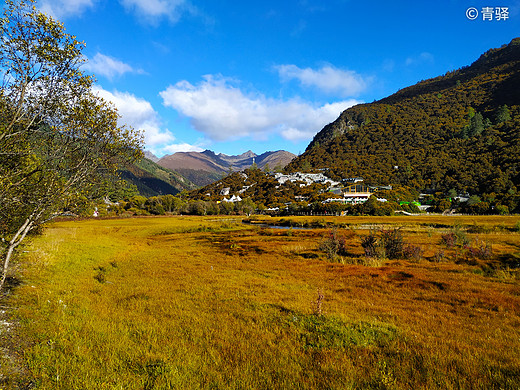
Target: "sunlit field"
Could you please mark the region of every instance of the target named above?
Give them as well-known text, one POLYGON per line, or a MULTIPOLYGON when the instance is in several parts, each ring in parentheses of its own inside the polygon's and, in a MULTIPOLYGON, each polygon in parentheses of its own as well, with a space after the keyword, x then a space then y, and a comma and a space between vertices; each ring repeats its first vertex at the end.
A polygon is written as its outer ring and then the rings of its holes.
POLYGON ((19 260, 18 285, 7 301, 19 323, 13 331, 25 351, 23 357, 28 373, 24 379, 37 389, 516 389, 520 388, 520 231, 519 217, 320 217, 254 218, 249 225, 236 218, 166 217, 55 222, 41 236, 35 237, 19 260), (361 239, 380 228, 399 228, 405 242, 419 248, 415 256, 406 260, 366 259, 361 239), (318 247, 335 223, 338 234, 345 237, 348 253, 332 259, 318 247), (454 232, 467 240, 450 246, 445 237, 454 232), (291 229, 267 228, 258 222, 294 225, 291 229))

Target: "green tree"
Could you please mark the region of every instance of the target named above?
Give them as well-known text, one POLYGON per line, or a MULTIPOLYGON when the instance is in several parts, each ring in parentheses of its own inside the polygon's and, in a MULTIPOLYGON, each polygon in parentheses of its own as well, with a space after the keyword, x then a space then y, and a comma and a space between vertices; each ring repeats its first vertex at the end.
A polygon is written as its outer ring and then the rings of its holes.
POLYGON ((249 216, 255 211, 256 207, 255 203, 250 199, 252 198, 245 198, 240 202, 241 204, 241 211, 247 215, 248 216, 249 216))
POLYGON ((234 210, 234 204, 230 202, 226 202, 224 201, 219 203, 219 209, 221 214, 228 215, 232 214, 234 210))
POLYGON ((6 0, 4 8, 4 14, 0 21, 1 40, 0 50, 0 111, 0 255, 4 261, 0 288, 4 285, 10 260, 14 252, 29 233, 65 210, 72 210, 85 199, 91 199, 105 195, 119 165, 124 161, 131 161, 142 156, 140 134, 132 129, 118 126, 118 116, 114 108, 92 92, 93 78, 84 74, 79 68, 84 61, 81 51, 84 45, 74 37, 65 33, 63 25, 35 9, 33 0, 6 0))
POLYGON ((473 137, 481 134, 484 129, 484 121, 483 117, 481 113, 477 112, 470 120, 470 124, 469 126, 468 133, 467 133, 469 137, 473 137))
POLYGON ((452 188, 448 191, 447 196, 447 197, 451 199, 452 201, 456 196, 457 198, 458 193, 457 192, 454 188, 452 188))
POLYGON ((162 201, 162 197, 155 196, 147 199, 144 206, 145 206, 148 212, 155 215, 164 215, 165 213, 165 209, 162 201))
POLYGON ((127 206, 128 208, 132 208, 132 207, 140 209, 144 209, 147 201, 147 198, 141 195, 137 195, 129 199, 127 206))
POLYGON ((507 105, 501 105, 497 110, 495 115, 495 119, 496 123, 501 123, 507 121, 511 119, 511 115, 507 105))
POLYGON ((467 203, 468 206, 472 206, 481 202, 481 200, 479 196, 477 195, 471 195, 468 200, 467 203))

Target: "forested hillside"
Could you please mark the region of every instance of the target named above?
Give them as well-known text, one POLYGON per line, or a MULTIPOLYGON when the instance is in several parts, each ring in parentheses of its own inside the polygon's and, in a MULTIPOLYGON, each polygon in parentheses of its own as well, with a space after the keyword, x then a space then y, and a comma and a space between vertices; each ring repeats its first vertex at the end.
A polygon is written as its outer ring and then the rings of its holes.
POLYGON ((451 190, 473 194, 501 197, 511 211, 519 206, 517 191, 520 187, 520 38, 516 38, 507 45, 487 52, 471 65, 436 78, 421 82, 374 103, 357 105, 343 112, 336 121, 328 125, 316 135, 305 152, 286 167, 288 172, 329 167, 333 177, 348 177, 363 176, 368 184, 397 184, 409 186, 421 191, 428 190, 446 193, 451 190))
POLYGON ((131 184, 135 185, 139 193, 144 196, 152 196, 170 194, 176 194, 184 190, 192 190, 197 186, 182 176, 178 173, 160 166, 148 158, 144 158, 135 164, 130 164, 120 171, 122 178, 131 184))

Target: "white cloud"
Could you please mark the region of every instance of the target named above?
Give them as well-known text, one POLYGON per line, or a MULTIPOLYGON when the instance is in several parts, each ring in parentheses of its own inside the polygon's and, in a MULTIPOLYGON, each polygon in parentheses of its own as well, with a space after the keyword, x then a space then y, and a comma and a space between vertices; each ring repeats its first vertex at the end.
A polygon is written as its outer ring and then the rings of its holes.
POLYGON ((197 152, 201 152, 205 150, 205 149, 200 147, 196 145, 192 145, 187 143, 182 143, 178 144, 171 144, 166 146, 162 148, 165 152, 173 154, 173 153, 180 152, 188 152, 192 151, 197 152))
POLYGON ((86 64, 85 62, 84 68, 88 71, 92 72, 97 76, 104 76, 109 79, 113 79, 114 77, 122 75, 126 73, 144 73, 140 70, 136 70, 129 65, 112 57, 107 56, 100 53, 97 53, 91 60, 90 58, 86 64))
POLYGON ((433 63, 434 61, 434 57, 431 53, 427 52, 423 52, 417 56, 411 56, 407 58, 405 62, 406 66, 417 65, 419 65, 427 63, 433 63))
POLYGON ((57 19, 62 19, 70 16, 74 16, 81 15, 85 10, 94 6, 95 0, 42 0, 39 8, 41 11, 57 19))
POLYGON ((153 151, 156 146, 173 142, 175 139, 174 135, 168 130, 162 128, 159 116, 150 103, 129 93, 116 91, 112 92, 107 91, 98 86, 94 86, 94 92, 107 101, 112 103, 118 111, 121 116, 120 125, 127 124, 138 130, 144 130, 145 140, 146 147, 153 151))
POLYGON ((247 95, 234 85, 233 81, 222 77, 207 75, 199 85, 193 85, 186 81, 179 82, 160 93, 165 106, 171 107, 191 119, 192 126, 213 141, 222 141, 250 137, 254 139, 266 139, 272 134, 278 134, 289 140, 298 140, 309 139, 325 125, 336 119, 343 110, 359 102, 355 100, 344 101, 317 107, 308 102, 297 99, 283 101, 266 97, 259 93, 247 95))
POLYGON ((127 10, 134 11, 138 17, 142 18, 148 22, 155 22, 164 16, 174 23, 178 21, 183 11, 187 9, 189 10, 192 8, 187 1, 183 0, 120 0, 120 2, 127 10))
POLYGON ((302 69, 295 65, 289 64, 287 65, 280 65, 275 67, 282 81, 289 81, 293 79, 299 80, 300 84, 306 87, 313 87, 329 94, 337 94, 342 97, 351 96, 356 96, 367 88, 367 81, 361 76, 354 71, 338 69, 332 66, 328 65, 316 70, 309 68, 302 69))

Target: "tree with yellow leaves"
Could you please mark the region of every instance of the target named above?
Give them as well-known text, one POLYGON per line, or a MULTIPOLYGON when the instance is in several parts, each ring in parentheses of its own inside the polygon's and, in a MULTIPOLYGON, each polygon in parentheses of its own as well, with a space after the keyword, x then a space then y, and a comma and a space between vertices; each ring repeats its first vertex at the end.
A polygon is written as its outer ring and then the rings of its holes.
POLYGON ((118 126, 118 114, 114 108, 92 92, 93 77, 84 74, 80 68, 84 61, 82 54, 84 44, 71 35, 67 34, 62 24, 37 10, 33 0, 6 0, 4 8, 4 14, 0 21, 1 38, 0 45, 0 253, 3 263, 0 289, 5 282, 11 257, 28 233, 36 229, 65 210, 73 210, 76 204, 101 193, 121 162, 134 160, 142 155, 142 136, 131 128, 118 126))

